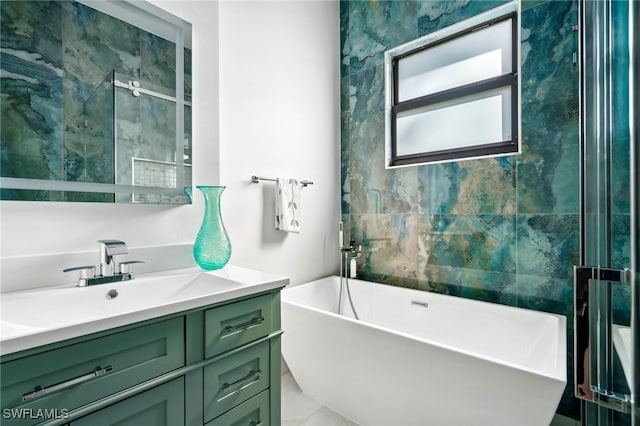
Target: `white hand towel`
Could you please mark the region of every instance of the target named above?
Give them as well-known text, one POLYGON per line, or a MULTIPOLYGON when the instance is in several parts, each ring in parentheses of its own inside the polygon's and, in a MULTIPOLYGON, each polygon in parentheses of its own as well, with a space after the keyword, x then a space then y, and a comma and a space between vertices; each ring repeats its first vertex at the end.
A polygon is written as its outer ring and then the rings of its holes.
POLYGON ((300 216, 300 182, 296 179, 278 177, 276 186, 275 209, 275 229, 287 232, 299 233, 301 225, 300 216))

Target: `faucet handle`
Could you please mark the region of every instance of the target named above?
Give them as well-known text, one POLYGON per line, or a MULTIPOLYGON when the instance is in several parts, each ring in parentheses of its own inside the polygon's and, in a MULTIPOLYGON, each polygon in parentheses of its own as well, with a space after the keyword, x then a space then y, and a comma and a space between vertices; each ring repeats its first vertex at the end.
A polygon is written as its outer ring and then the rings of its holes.
POLYGON ((72 267, 64 269, 63 268, 63 272, 80 271, 80 276, 78 280, 77 286, 82 287, 87 286, 89 278, 94 278, 96 268, 92 265, 86 265, 84 266, 72 267))
POLYGON ((132 260, 130 261, 124 261, 119 263, 119 273, 122 274, 132 274, 132 264, 141 263, 146 263, 143 261, 136 260, 132 260))

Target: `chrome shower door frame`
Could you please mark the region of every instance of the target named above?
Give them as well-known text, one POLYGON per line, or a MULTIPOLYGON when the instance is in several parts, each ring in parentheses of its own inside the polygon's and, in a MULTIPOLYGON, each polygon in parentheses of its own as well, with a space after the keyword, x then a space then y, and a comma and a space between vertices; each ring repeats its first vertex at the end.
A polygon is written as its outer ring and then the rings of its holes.
POLYGON ((581 137, 581 265, 574 267, 574 340, 575 396, 583 401, 582 425, 626 425, 640 426, 638 399, 640 376, 640 325, 639 320, 640 298, 638 269, 640 265, 638 203, 637 191, 640 187, 637 167, 640 162, 638 148, 638 112, 640 108, 638 90, 639 73, 638 54, 640 3, 636 1, 593 0, 579 0, 580 13, 581 137), (619 351, 613 345, 614 320, 630 331, 630 355, 626 374, 616 374, 613 369, 623 363, 618 361, 619 351), (630 242, 626 247, 613 247, 616 239, 630 242), (620 199, 620 193, 628 194, 628 207, 620 199), (616 221, 629 225, 616 229, 616 221), (617 297, 617 303, 611 303, 617 297))

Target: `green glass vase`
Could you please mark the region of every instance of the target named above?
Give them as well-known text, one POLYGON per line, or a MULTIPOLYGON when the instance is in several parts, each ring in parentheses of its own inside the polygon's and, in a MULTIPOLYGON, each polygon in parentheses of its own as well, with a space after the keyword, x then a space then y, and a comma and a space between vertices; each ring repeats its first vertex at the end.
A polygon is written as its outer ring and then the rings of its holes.
POLYGON ((195 241, 193 250, 196 263, 202 268, 206 270, 215 270, 220 269, 228 263, 231 255, 231 243, 223 223, 221 215, 220 200, 222 193, 226 187, 224 186, 197 186, 204 196, 205 203, 205 207, 203 220, 195 241))

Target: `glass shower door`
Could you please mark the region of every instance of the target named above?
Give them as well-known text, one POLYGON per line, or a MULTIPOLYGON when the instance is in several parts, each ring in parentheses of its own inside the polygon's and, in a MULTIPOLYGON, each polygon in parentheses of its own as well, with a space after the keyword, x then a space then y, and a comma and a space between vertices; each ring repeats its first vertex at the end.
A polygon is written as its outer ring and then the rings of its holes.
POLYGON ((631 306, 638 306, 637 275, 637 206, 636 185, 637 125, 634 111, 638 96, 634 87, 637 70, 636 45, 638 4, 634 1, 585 0, 580 2, 581 14, 581 156, 582 197, 581 214, 581 265, 575 267, 575 296, 574 337, 575 395, 583 401, 582 423, 586 425, 640 425, 637 400, 638 372, 638 314, 631 306))

